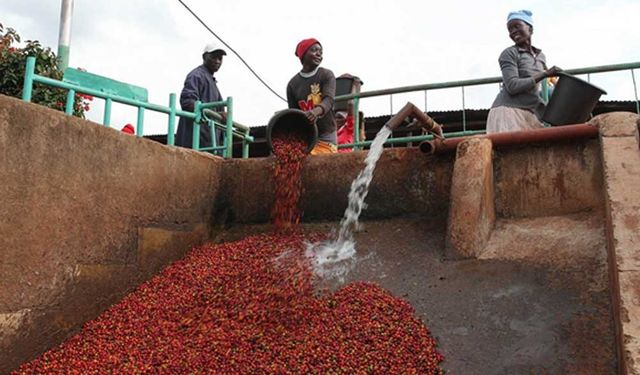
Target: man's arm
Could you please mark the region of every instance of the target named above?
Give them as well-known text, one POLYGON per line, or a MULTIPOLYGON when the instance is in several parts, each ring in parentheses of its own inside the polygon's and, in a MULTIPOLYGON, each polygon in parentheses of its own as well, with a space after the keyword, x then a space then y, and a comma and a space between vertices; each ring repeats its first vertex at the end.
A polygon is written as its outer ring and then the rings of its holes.
POLYGON ((189 111, 193 112, 195 105, 195 101, 201 100, 200 90, 201 84, 201 79, 198 75, 194 74, 189 74, 186 78, 184 84, 180 97, 180 103, 182 110, 189 111))

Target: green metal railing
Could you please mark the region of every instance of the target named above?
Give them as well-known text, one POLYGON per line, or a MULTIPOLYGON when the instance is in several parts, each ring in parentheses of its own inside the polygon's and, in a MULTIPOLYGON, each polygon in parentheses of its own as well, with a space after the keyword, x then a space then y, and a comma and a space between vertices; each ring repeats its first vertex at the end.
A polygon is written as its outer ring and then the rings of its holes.
MULTIPOLYGON (((353 100, 354 132, 354 139, 358 139, 360 131, 359 127, 360 123, 359 118, 359 103, 361 98, 376 97, 411 92, 424 91, 425 95, 425 113, 426 111, 426 99, 427 91, 432 90, 461 87, 462 100, 462 132, 454 132, 444 133, 445 137, 458 137, 484 133, 484 131, 479 131, 467 130, 465 99, 465 87, 472 86, 494 84, 502 82, 502 76, 494 77, 417 85, 407 86, 356 93, 344 95, 336 96, 335 101, 342 101, 353 100)), ((565 70, 564 72, 575 75, 599 73, 626 70, 630 70, 634 89, 634 94, 636 105, 636 111, 640 115, 640 103, 638 99, 638 92, 634 73, 634 69, 640 69, 640 62, 616 64, 565 70)), ((385 144, 389 144, 418 142, 433 139, 433 135, 421 135, 398 138, 389 138, 385 144)), ((347 144, 342 144, 337 147, 341 148, 352 148, 357 149, 370 145, 372 141, 363 141, 347 144)), ((542 90, 543 100, 548 101, 548 89, 546 85, 546 80, 543 80, 542 90)))
POLYGON ((82 93, 105 99, 103 125, 109 126, 110 122, 112 103, 116 102, 138 108, 137 118, 136 135, 142 137, 144 128, 144 110, 168 114, 168 126, 167 145, 175 146, 175 120, 177 116, 194 120, 192 149, 203 151, 221 152, 224 158, 231 158, 233 154, 233 137, 242 139, 242 157, 247 159, 249 152, 249 143, 254 142, 254 138, 249 135, 250 128, 233 121, 233 101, 230 96, 224 101, 209 103, 196 102, 194 112, 185 111, 178 109, 175 92, 170 94, 168 107, 151 103, 133 98, 120 95, 94 88, 57 80, 35 74, 35 57, 27 57, 22 99, 27 102, 31 101, 34 83, 39 83, 58 88, 68 90, 65 108, 65 113, 69 115, 73 113, 74 98, 76 93, 82 93), (199 142, 200 126, 211 126, 213 146, 207 147, 200 147, 199 142), (203 111, 220 107, 227 108, 226 121, 222 122, 220 117, 203 115, 203 111), (224 131, 223 141, 221 145, 217 143, 214 129, 220 129, 224 131))

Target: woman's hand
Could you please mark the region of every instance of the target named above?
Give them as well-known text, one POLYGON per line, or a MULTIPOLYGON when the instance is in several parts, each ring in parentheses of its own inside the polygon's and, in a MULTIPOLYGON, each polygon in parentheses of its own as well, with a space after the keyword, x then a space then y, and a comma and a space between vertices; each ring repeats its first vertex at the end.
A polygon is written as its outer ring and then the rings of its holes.
POLYGON ((562 69, 554 65, 555 66, 553 66, 545 71, 546 78, 547 77, 557 76, 558 74, 558 73, 562 72, 562 69))
POLYGON ((550 68, 535 75, 533 77, 536 83, 546 78, 559 75, 557 74, 563 71, 562 70, 562 69, 554 65, 550 68))
POLYGON ((304 112, 307 118, 311 123, 315 123, 318 118, 322 115, 324 111, 322 107, 318 106, 317 106, 312 109, 312 110, 304 112))

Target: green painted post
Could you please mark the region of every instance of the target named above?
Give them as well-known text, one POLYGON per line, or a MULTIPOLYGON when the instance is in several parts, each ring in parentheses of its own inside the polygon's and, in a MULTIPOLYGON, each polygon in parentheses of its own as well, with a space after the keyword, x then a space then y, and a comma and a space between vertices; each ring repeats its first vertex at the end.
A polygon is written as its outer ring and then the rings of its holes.
POLYGON ((242 158, 246 159, 247 158, 249 157, 249 143, 245 140, 247 139, 243 138, 242 149, 242 158))
POLYGON ((138 107, 137 120, 136 136, 142 137, 143 136, 144 118, 144 108, 142 107, 138 107))
MULTIPOLYGON (((217 155, 219 151, 215 148, 218 147, 217 130, 215 120, 207 120, 206 125, 202 125, 209 127, 209 131, 211 135, 211 147, 213 147, 214 148, 213 152, 217 155)), ((224 150, 222 150, 223 156, 224 154, 224 150)), ((223 145, 224 147, 224 142, 223 145)))
POLYGON ((192 140, 192 149, 195 150, 199 150, 200 145, 199 144, 200 139, 199 135, 200 131, 200 124, 195 122, 193 123, 192 140))
POLYGON ((193 123, 192 138, 192 149, 199 150, 200 144, 200 122, 202 117, 201 112, 201 101, 196 101, 194 105, 194 110, 195 118, 193 123))
POLYGON ((194 106, 194 113, 195 117, 194 118, 194 122, 200 124, 202 121, 202 102, 198 100, 199 101, 195 101, 194 106))
POLYGON ((112 100, 111 98, 106 98, 105 103, 104 112, 103 125, 109 127, 110 125, 111 114, 112 100))
POLYGON ((176 94, 171 92, 170 96, 169 105, 170 109, 168 122, 167 145, 173 146, 175 143, 175 129, 176 107, 176 94))
POLYGON ((233 158, 233 101, 232 97, 227 97, 227 107, 226 130, 226 134, 225 139, 226 151, 224 157, 227 158, 233 158))
POLYGON ((35 72, 35 64, 36 60, 34 56, 29 56, 26 61, 25 74, 23 85, 23 92, 22 99, 27 102, 30 102, 32 97, 33 81, 34 76, 35 72))
POLYGON ((74 102, 75 94, 75 90, 71 89, 67 92, 67 95, 65 113, 68 115, 72 115, 73 113, 74 102))

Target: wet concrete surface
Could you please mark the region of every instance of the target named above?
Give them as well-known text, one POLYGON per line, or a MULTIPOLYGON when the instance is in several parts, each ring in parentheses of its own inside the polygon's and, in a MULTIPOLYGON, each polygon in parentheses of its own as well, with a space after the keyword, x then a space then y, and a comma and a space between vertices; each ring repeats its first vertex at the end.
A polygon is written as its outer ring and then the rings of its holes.
MULTIPOLYGON (((606 250, 602 223, 597 214, 582 214, 574 216, 498 222, 486 259, 448 261, 443 259, 446 220, 414 219, 397 219, 364 223, 363 228, 356 236, 358 256, 357 264, 344 281, 366 280, 376 282, 396 295, 409 301, 439 343, 439 349, 444 356, 443 369, 449 374, 615 374, 617 368, 606 266, 606 250)), ((304 225, 306 231, 329 231, 335 224, 304 225)), ((225 233, 226 241, 234 238, 234 230, 225 233)), ((246 227, 242 231, 261 231, 246 227)))

